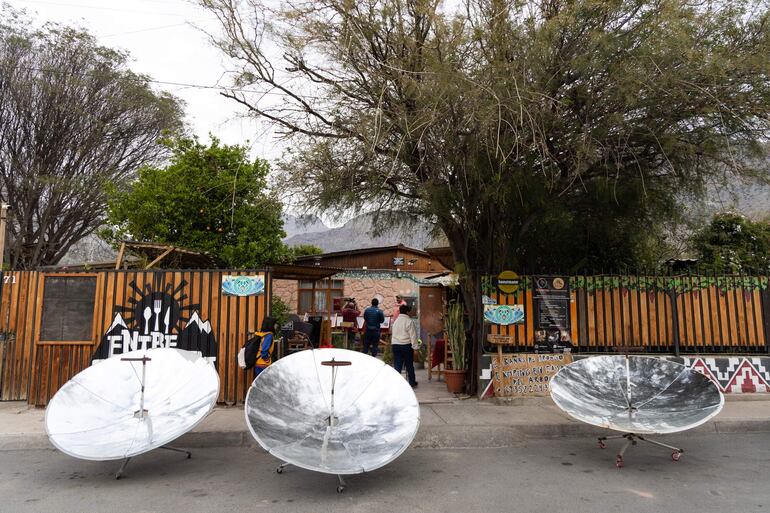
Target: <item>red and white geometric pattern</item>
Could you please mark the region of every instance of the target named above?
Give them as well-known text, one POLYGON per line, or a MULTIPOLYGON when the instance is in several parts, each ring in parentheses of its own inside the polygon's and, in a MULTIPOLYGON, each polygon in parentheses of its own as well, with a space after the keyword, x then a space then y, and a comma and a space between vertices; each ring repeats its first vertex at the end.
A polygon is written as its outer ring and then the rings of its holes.
POLYGON ((724 391, 722 386, 717 378, 711 370, 704 361, 702 358, 697 358, 693 361, 686 364, 689 368, 698 372, 702 374, 714 382, 721 391, 724 391))
POLYGON ((725 391, 729 393, 768 393, 768 384, 760 373, 749 360, 744 358, 740 365, 725 388, 725 391))

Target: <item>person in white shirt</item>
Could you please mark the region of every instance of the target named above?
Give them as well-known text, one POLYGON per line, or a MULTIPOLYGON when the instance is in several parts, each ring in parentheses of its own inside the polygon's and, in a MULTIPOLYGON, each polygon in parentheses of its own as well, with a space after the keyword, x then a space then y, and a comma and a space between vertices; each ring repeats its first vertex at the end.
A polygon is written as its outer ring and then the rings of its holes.
POLYGON ((406 366, 408 381, 414 389, 418 384, 415 378, 414 361, 414 355, 413 351, 418 348, 417 333, 414 323, 408 314, 410 307, 405 304, 399 307, 399 315, 391 327, 391 344, 394 362, 394 367, 397 372, 401 373, 404 365, 406 366))

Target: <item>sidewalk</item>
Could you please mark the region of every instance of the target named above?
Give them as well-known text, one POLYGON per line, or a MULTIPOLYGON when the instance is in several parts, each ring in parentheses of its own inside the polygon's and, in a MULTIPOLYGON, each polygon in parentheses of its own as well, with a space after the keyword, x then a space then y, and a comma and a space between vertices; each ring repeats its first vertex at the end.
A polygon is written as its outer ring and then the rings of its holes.
MULTIPOLYGON (((596 437, 608 431, 573 420, 558 409, 549 397, 518 399, 508 404, 499 404, 493 401, 481 402, 474 398, 460 399, 448 394, 444 382, 428 381, 422 370, 418 376, 420 383, 416 391, 421 408, 421 425, 412 447, 449 448, 503 447, 526 438, 544 438, 566 436, 596 437)), ((717 417, 693 431, 701 433, 729 433, 770 432, 770 394, 736 395, 727 394, 724 409, 717 417)), ((31 408, 22 402, 0 402, 0 450, 51 449, 44 428, 44 410, 31 408)), ((196 428, 179 439, 177 445, 193 447, 249 446, 257 444, 247 430, 242 406, 217 408, 196 428)))

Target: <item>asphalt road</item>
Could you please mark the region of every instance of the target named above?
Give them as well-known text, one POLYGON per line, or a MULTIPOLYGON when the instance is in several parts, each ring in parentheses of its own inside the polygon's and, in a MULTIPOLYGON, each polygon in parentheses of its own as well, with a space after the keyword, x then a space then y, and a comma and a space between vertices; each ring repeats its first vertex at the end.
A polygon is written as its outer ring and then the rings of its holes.
POLYGON ((190 461, 178 454, 159 450, 132 460, 122 481, 113 479, 119 463, 78 461, 56 451, 0 451, 0 512, 112 513, 173 512, 231 513, 264 510, 274 512, 364 512, 368 513, 441 512, 639 512, 770 511, 770 433, 747 435, 685 435, 666 437, 667 442, 683 444, 686 451, 679 462, 672 462, 668 450, 645 445, 631 448, 626 456, 626 467, 620 471, 614 464, 614 455, 621 442, 610 443, 607 449, 599 450, 591 439, 563 438, 552 440, 525 441, 506 449, 412 449, 389 465, 372 473, 347 477, 347 491, 336 494, 336 477, 289 467, 279 476, 275 471, 277 460, 260 450, 243 448, 197 449, 190 461))

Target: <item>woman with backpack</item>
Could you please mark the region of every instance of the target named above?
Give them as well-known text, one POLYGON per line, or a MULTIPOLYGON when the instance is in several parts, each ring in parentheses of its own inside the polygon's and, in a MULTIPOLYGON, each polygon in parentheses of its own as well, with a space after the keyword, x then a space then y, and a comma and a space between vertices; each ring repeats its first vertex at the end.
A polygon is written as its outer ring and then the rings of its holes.
POLYGON ((243 362, 240 361, 241 354, 239 352, 239 365, 244 369, 254 368, 254 376, 255 378, 266 368, 271 365, 275 342, 275 319, 268 316, 263 319, 260 331, 254 333, 254 336, 247 342, 242 351, 243 357, 243 362))

